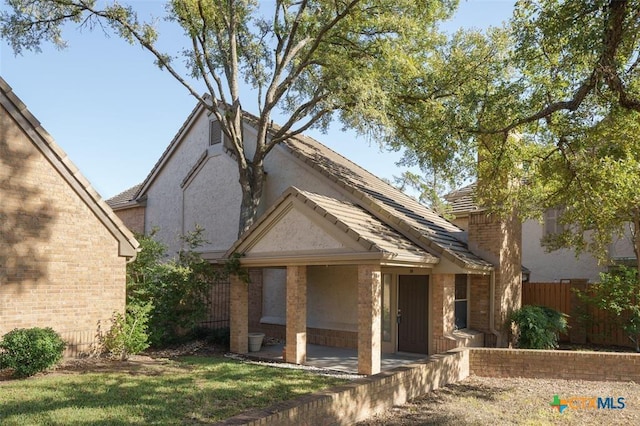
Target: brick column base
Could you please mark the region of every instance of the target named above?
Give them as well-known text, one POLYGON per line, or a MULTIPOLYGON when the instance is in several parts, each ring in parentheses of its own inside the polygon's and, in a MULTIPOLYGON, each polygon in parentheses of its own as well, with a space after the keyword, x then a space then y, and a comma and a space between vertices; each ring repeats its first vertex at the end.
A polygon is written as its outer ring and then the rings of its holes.
POLYGON ((379 373, 381 368, 381 274, 379 265, 358 265, 358 272, 358 372, 361 374, 373 375, 379 373))
POLYGON ((306 348, 307 338, 306 334, 307 306, 307 273, 306 266, 287 266, 286 289, 286 347, 285 360, 290 363, 301 364, 306 363, 306 348))
POLYGON ((248 284, 235 275, 230 275, 230 351, 241 354, 248 353, 248 323, 249 319, 248 312, 248 284))

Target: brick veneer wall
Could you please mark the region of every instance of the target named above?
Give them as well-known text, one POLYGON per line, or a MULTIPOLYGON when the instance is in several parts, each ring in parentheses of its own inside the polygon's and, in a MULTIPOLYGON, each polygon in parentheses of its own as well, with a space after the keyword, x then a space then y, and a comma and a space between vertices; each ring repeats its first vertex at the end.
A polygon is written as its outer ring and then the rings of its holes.
POLYGON ((217 423, 221 425, 350 425, 418 397, 446 384, 460 381, 472 374, 489 377, 520 377, 626 381, 640 381, 640 354, 563 351, 544 351, 483 348, 456 349, 444 354, 432 356, 426 361, 398 368, 351 382, 345 385, 329 389, 271 406, 261 410, 253 410, 217 423))
MULTIPOLYGON (((471 213, 469 217, 468 240, 469 248, 479 256, 493 263, 495 270, 494 321, 494 328, 500 335, 500 340, 495 343, 505 347, 508 343, 508 335, 506 325, 506 321, 511 312, 519 308, 521 304, 521 269, 522 227, 520 221, 514 216, 507 218, 500 218, 482 211, 471 213)), ((484 300, 489 301, 489 282, 476 277, 472 279, 471 310, 471 326, 487 334, 487 344, 493 344, 494 334, 492 334, 488 322, 489 315, 483 315, 483 311, 489 313, 489 305, 473 305, 484 300), (474 284, 481 286, 474 289, 474 284)))
POLYGON ((141 234, 145 233, 145 206, 139 206, 115 211, 114 212, 127 227, 133 232, 141 234))
POLYGON ((640 381, 640 354, 630 353, 614 353, 548 350, 524 350, 475 348, 470 350, 469 365, 470 374, 489 377, 519 377, 581 380, 598 381, 640 381))
POLYGON ((113 311, 123 312, 125 303, 125 258, 118 256, 118 242, 3 109, 0 111, 0 336, 15 328, 50 327, 59 332, 69 344, 68 355, 88 351, 99 326, 108 327, 113 311))
POLYGON ((420 396, 444 385, 462 380, 468 376, 468 350, 457 350, 451 352, 430 357, 428 361, 414 364, 353 381, 345 385, 319 392, 275 405, 262 410, 255 410, 228 419, 217 424, 224 425, 349 425, 363 420, 420 396))

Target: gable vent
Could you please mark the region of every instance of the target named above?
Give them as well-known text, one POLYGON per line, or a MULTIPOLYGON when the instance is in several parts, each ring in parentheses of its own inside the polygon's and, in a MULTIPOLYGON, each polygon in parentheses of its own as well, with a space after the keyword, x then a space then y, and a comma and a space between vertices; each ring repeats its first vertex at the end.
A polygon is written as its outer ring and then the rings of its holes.
POLYGON ((209 144, 211 146, 217 145, 223 142, 225 138, 219 121, 210 121, 209 144))

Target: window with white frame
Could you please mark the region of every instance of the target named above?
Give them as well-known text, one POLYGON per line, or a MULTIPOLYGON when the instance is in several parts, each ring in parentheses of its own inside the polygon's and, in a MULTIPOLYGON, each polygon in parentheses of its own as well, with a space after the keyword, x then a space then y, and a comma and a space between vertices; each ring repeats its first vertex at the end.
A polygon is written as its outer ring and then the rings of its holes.
POLYGON ((464 329, 468 327, 468 288, 469 282, 467 274, 455 274, 455 330, 464 329))

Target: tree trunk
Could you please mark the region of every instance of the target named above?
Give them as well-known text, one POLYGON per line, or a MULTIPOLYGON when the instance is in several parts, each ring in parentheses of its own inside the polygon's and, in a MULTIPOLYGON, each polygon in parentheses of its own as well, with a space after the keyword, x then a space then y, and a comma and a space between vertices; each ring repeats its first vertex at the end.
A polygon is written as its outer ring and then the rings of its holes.
POLYGON ((253 225, 257 216, 259 206, 261 202, 265 180, 264 166, 262 161, 251 163, 246 162, 245 166, 240 168, 240 177, 239 181, 242 189, 242 197, 240 211, 238 233, 238 238, 248 229, 253 225))
POLYGON ((636 257, 636 267, 638 272, 640 273, 640 208, 637 208, 633 210, 632 214, 633 222, 632 234, 633 250, 636 257))

